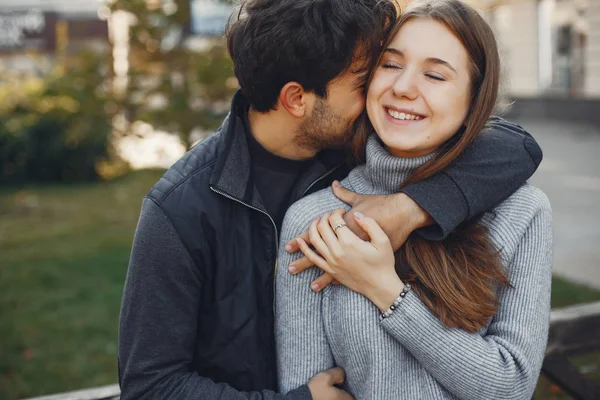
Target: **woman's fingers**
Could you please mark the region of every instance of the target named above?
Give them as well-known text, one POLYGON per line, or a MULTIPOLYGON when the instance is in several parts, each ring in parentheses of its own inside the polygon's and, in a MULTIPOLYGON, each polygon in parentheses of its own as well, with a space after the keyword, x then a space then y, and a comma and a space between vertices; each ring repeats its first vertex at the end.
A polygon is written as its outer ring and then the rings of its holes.
POLYGON ((321 219, 317 226, 318 231, 328 248, 328 255, 323 254, 328 262, 332 263, 334 260, 330 257, 341 253, 342 249, 332 226, 330 220, 334 213, 326 213, 321 219))
MULTIPOLYGON (((309 230, 309 238, 311 244, 314 248, 325 260, 329 260, 331 258, 328 246, 324 241, 319 231, 318 226, 322 218, 319 218, 311 223, 309 230)), ((326 213, 323 218, 329 217, 326 213)))
POLYGON ((311 287, 312 290, 317 292, 320 291, 327 286, 335 282, 334 278, 328 273, 324 273, 318 278, 312 282, 311 287))
POLYGON ((328 263, 324 259, 311 249, 306 242, 302 239, 298 238, 297 243, 300 249, 305 256, 313 262, 315 266, 316 266, 322 270, 327 273, 333 273, 328 263))
POLYGON ((300 250, 296 239, 300 238, 308 242, 309 242, 309 235, 308 231, 304 231, 300 236, 291 240, 287 243, 286 242, 285 248, 288 253, 294 253, 300 250))
POLYGON ((378 250, 382 250, 383 247, 390 246, 389 238, 377 223, 374 219, 365 216, 359 212, 354 212, 354 218, 360 227, 370 236, 371 242, 378 250))
MULTIPOLYGON (((313 266, 314 266, 314 264, 308 257, 304 256, 299 259, 292 262, 288 267, 288 271, 292 274, 297 274, 304 271, 309 268, 313 266)), ((299 247, 296 240, 294 240, 296 248, 297 248, 299 252, 299 247)))
MULTIPOLYGON (((309 244, 312 244, 315 248, 326 260, 331 261, 331 255, 340 250, 338 241, 336 235, 328 221, 330 212, 311 224, 311 227, 316 226, 316 232, 313 228, 311 237, 311 228, 300 236, 287 243, 286 248, 287 251, 290 244, 292 250, 299 251, 299 247, 297 239, 301 238, 309 244), (315 239, 315 244, 312 239, 315 239)), ((298 274, 315 265, 308 257, 305 256, 289 264, 288 269, 291 274, 298 274)))
POLYGON ((347 212, 343 209, 336 209, 331 215, 329 219, 329 223, 340 243, 346 243, 350 242, 354 239, 359 239, 346 224, 344 220, 343 215, 347 212))

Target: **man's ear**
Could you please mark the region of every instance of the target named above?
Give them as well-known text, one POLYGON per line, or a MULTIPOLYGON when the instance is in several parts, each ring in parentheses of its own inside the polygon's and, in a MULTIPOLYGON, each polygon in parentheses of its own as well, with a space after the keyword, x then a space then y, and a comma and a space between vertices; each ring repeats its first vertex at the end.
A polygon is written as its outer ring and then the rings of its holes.
POLYGON ((296 82, 289 82, 281 88, 279 97, 279 101, 284 108, 293 116, 297 118, 303 118, 307 116, 314 102, 313 95, 305 91, 302 85, 296 82))

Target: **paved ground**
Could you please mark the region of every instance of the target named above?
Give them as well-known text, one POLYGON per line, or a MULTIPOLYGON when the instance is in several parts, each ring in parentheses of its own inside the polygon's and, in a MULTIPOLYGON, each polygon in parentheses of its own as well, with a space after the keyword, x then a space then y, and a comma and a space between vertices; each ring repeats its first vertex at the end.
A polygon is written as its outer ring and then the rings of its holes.
POLYGON ((544 160, 531 181, 548 195, 553 209, 554 233, 554 272, 569 279, 586 284, 600 289, 600 128, 564 122, 529 120, 522 119, 517 122, 530 132, 536 139, 544 151, 544 160))

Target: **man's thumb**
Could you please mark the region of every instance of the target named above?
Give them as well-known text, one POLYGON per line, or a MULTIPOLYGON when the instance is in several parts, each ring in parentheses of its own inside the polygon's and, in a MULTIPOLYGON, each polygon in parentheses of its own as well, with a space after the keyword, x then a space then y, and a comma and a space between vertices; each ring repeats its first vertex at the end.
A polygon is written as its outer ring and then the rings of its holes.
POLYGON ((336 179, 332 185, 333 192, 336 197, 345 203, 349 205, 353 206, 355 202, 355 197, 356 193, 343 187, 336 179))
POLYGON ((339 367, 336 367, 325 371, 329 376, 330 380, 330 384, 335 385, 341 384, 344 382, 345 378, 345 373, 343 369, 339 367))

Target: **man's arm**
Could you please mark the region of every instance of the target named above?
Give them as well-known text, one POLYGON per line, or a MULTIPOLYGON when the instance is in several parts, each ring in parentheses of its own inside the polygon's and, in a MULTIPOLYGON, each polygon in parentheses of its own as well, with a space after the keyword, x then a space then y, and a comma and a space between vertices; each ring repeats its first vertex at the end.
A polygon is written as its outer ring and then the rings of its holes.
POLYGON ((202 286, 202 276, 170 221, 159 206, 149 199, 145 198, 134 240, 122 302, 119 331, 119 378, 122 400, 137 399, 217 399, 238 400, 312 399, 306 384, 285 396, 266 390, 259 392, 240 392, 225 383, 217 383, 190 370, 195 345, 202 286))
MULTIPOLYGON (((398 194, 383 196, 357 194, 334 183, 333 192, 342 201, 353 207, 344 217, 345 221, 350 229, 360 237, 366 240, 367 236, 356 224, 352 216, 358 211, 375 219, 388 236, 395 251, 402 246, 410 233, 416 230, 420 235, 430 240, 442 240, 461 223, 490 209, 508 197, 532 176, 542 160, 542 151, 536 141, 521 127, 498 117, 492 117, 488 122, 488 127, 451 165, 439 173, 427 179, 407 186, 398 194)), ((314 265, 306 256, 295 262, 289 272, 297 274, 314 265)), ((320 290, 330 284, 334 279, 328 274, 323 274, 314 282, 320 290)), ((300 251, 296 241, 292 240, 286 246, 286 250, 291 253, 300 251)), ((308 241, 308 232, 300 236, 308 241)))
POLYGON ((433 218, 434 224, 416 231, 429 240, 442 240, 462 222, 482 213, 498 204, 512 194, 532 176, 542 160, 542 150, 532 136, 519 126, 498 117, 492 117, 488 122, 488 126, 474 142, 449 166, 439 173, 423 181, 409 185, 402 190, 433 218))

